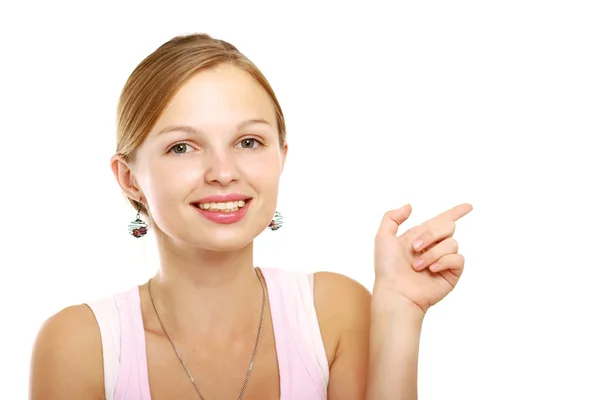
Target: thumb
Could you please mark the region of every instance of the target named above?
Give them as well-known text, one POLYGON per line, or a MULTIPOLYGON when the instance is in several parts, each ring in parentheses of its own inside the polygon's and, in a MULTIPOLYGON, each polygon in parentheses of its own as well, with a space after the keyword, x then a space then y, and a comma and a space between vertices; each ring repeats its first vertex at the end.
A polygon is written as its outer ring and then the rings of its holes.
POLYGON ((407 204, 397 209, 392 210, 385 213, 381 223, 377 234, 381 236, 382 235, 396 235, 399 227, 403 222, 407 220, 413 210, 410 204, 407 204))

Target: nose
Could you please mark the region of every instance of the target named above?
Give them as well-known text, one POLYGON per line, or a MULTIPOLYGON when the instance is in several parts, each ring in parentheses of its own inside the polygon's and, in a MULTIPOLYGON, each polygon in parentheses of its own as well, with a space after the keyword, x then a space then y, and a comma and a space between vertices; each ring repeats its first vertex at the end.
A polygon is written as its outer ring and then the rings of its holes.
POLYGON ((218 184, 225 186, 239 179, 239 170, 234 156, 229 152, 221 150, 210 151, 210 155, 205 159, 207 163, 205 175, 205 180, 207 183, 218 184))

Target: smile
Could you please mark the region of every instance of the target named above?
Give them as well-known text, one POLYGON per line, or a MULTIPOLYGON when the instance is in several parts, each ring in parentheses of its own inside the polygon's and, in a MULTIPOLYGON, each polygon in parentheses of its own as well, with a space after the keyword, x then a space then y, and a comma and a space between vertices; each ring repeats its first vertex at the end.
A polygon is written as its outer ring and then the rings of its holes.
POLYGON ((241 200, 223 202, 217 202, 195 203, 193 205, 200 215, 212 222, 220 224, 232 224, 241 221, 248 211, 251 199, 241 200))
POLYGON ((199 203, 194 205, 199 209, 206 210, 216 212, 232 212, 236 211, 245 206, 246 202, 245 200, 241 200, 237 201, 221 202, 217 202, 199 203))

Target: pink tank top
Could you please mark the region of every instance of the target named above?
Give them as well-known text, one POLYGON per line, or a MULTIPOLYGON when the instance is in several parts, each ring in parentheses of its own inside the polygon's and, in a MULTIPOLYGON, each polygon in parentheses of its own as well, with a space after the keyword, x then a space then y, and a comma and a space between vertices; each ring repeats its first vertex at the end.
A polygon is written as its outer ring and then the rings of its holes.
MULTIPOLYGON (((313 274, 273 268, 261 268, 268 290, 280 377, 280 400, 326 400, 329 375, 328 362, 321 336, 313 299, 313 274)), ((148 377, 145 336, 140 306, 139 287, 136 286, 129 291, 107 298, 87 303, 94 313, 100 329, 103 350, 105 390, 106 400, 151 400, 148 377)))

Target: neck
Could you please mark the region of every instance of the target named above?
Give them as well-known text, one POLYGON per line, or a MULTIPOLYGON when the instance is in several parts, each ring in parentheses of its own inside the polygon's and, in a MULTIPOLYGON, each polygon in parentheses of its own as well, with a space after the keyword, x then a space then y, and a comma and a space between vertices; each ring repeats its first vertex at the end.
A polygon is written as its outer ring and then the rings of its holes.
POLYGON ((160 253, 160 270, 151 282, 153 296, 162 319, 171 334, 183 337, 200 335, 209 338, 230 338, 246 332, 249 327, 254 330, 259 317, 263 299, 262 287, 253 265, 253 248, 251 243, 244 248, 233 252, 222 252, 208 251, 196 248, 183 248, 167 241, 161 243, 160 253))

